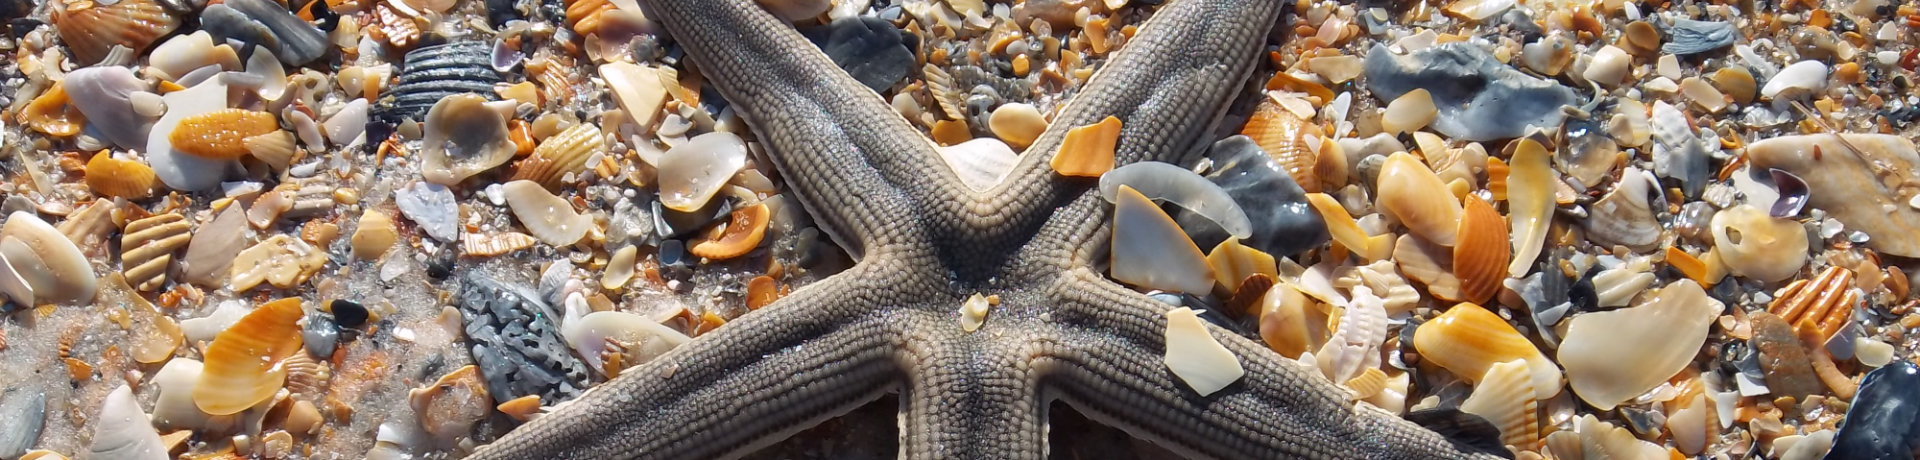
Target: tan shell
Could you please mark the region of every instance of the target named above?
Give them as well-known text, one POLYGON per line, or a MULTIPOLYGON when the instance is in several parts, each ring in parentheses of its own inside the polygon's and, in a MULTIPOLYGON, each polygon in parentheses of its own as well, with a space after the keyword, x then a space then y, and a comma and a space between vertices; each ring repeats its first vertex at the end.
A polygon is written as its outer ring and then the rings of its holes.
POLYGON ((577 175, 588 170, 588 160, 595 155, 604 151, 601 131, 593 124, 581 123, 546 139, 537 147, 531 157, 519 163, 511 180, 531 180, 551 190, 559 189, 564 177, 570 174, 577 175))
POLYGON ((1272 101, 1261 102, 1240 133, 1248 136, 1282 167, 1308 193, 1328 191, 1322 184, 1316 171, 1321 156, 1308 145, 1307 134, 1321 135, 1319 127, 1272 101))
POLYGON ((302 342, 298 322, 303 316, 300 299, 286 298, 264 304, 249 313, 237 323, 220 333, 207 349, 204 370, 193 389, 193 401, 203 412, 213 415, 226 415, 238 413, 269 399, 282 388, 289 370, 281 363, 290 356, 300 353, 302 342))
POLYGON ((123 272, 129 282, 143 291, 153 291, 164 285, 175 252, 186 246, 191 238, 191 225, 178 213, 165 213, 131 222, 126 226, 121 243, 123 272))
POLYGON ((1735 274, 1768 282, 1777 282, 1795 276, 1806 263, 1808 258, 1809 242, 1805 228, 1797 221, 1772 217, 1769 213, 1750 204, 1742 204, 1715 213, 1710 223, 1715 249, 1730 271, 1735 274))
POLYGON ((119 225, 116 221, 123 219, 112 200, 97 200, 71 214, 56 227, 58 231, 77 246, 88 257, 106 256, 107 242, 111 234, 120 230, 119 225))
POLYGON ((180 18, 172 14, 158 0, 122 0, 110 6, 102 6, 90 0, 79 0, 56 5, 49 16, 62 41, 82 65, 95 64, 106 58, 115 45, 125 46, 138 55, 160 38, 172 32, 181 24, 180 18))
POLYGON ((467 365, 443 376, 430 386, 411 390, 408 397, 409 403, 419 417, 420 424, 430 434, 442 440, 452 440, 468 434, 476 423, 488 415, 493 404, 477 368, 473 365, 467 365))
POLYGON ((249 290, 264 282, 270 282, 275 288, 286 289, 304 282, 322 268, 327 261, 326 253, 295 237, 287 234, 278 234, 241 252, 233 259, 229 274, 230 287, 237 292, 249 290))
POLYGON ((1389 156, 1379 173, 1377 188, 1379 192, 1378 203, 1382 210, 1394 216, 1416 235, 1436 244, 1450 247, 1456 244, 1456 233, 1462 207, 1438 176, 1418 159, 1403 151, 1389 156))
POLYGON ((397 49, 405 50, 410 49, 419 42, 421 30, 412 17, 407 16, 386 2, 382 2, 374 7, 375 19, 370 28, 370 35, 377 39, 383 40, 397 49))
POLYGON ((1538 402, 1536 390, 1527 361, 1518 359, 1492 365, 1466 400, 1461 403, 1460 410, 1482 416, 1500 430, 1503 444, 1519 447, 1523 450, 1528 450, 1540 441, 1540 425, 1538 417, 1538 402))
POLYGON ((113 158, 106 151, 97 154, 87 163, 85 181, 89 188, 97 195, 107 197, 116 197, 137 200, 151 197, 159 182, 153 170, 145 164, 136 161, 113 158))
POLYGON ((20 110, 19 119, 35 131, 54 137, 69 137, 79 133, 85 121, 85 117, 76 106, 71 104, 62 82, 55 82, 51 87, 34 99, 26 106, 20 110))
POLYGON ((470 233, 463 234, 461 238, 461 254, 468 256, 485 257, 502 255, 522 250, 532 246, 540 240, 528 234, 517 232, 499 232, 486 234, 470 233))
POLYGON ((307 353, 293 353, 281 365, 288 371, 285 386, 294 396, 318 396, 325 395, 330 383, 332 375, 331 367, 327 362, 314 359, 307 353))
POLYGON ((1490 204, 1476 197, 1469 196, 1465 199, 1458 232, 1459 237, 1453 250, 1453 274, 1461 281, 1461 293, 1467 302, 1484 303, 1499 291, 1502 282, 1507 276, 1507 267, 1511 257, 1507 223, 1490 204))
POLYGON ((1460 279, 1451 271, 1454 264, 1452 257, 1453 249, 1442 247, 1409 234, 1400 236, 1394 244, 1393 259, 1403 275, 1424 285, 1428 294, 1438 299, 1450 301, 1463 301, 1460 279))
POLYGON ((274 117, 271 113, 239 109, 224 109, 216 111, 182 118, 167 138, 175 150, 210 159, 237 159, 250 153, 245 139, 271 133, 279 129, 274 117))
POLYGON ((464 179, 501 165, 513 158, 516 149, 509 136, 506 120, 499 112, 487 106, 487 99, 475 94, 461 94, 445 98, 434 104, 426 116, 425 133, 421 155, 421 174, 429 182, 451 186, 457 185, 464 179))
POLYGON ((357 227, 351 239, 354 257, 364 260, 372 260, 377 259, 389 249, 398 239, 398 233, 390 217, 380 211, 369 209, 361 216, 357 227))
POLYGON ((1837 266, 1829 266, 1810 282, 1806 279, 1797 280, 1776 293, 1775 299, 1768 305, 1768 311, 1785 320, 1788 324, 1797 326, 1804 322, 1811 322, 1819 331, 1822 339, 1829 338, 1848 322, 1861 293, 1852 288, 1854 273, 1850 270, 1837 266))
POLYGON ((269 133, 245 138, 242 142, 244 146, 253 156, 271 167, 276 171, 283 171, 292 164, 298 151, 296 147, 296 138, 291 131, 280 130, 269 133))
POLYGON ((1421 325, 1415 332, 1413 345, 1423 359, 1450 370, 1456 375, 1470 382, 1480 382, 1495 364, 1520 359, 1526 362, 1531 371, 1535 397, 1542 400, 1550 398, 1559 392, 1561 373, 1560 368, 1514 328, 1498 316, 1477 304, 1460 302, 1441 315, 1421 325))

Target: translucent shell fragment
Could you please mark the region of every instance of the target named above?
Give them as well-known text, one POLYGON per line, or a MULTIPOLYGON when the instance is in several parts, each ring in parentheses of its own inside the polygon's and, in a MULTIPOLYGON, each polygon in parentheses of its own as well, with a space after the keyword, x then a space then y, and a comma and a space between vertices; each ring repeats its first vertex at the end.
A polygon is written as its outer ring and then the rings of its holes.
POLYGON ((251 153, 245 139, 271 133, 279 129, 274 117, 271 113, 238 109, 223 109, 207 113, 189 116, 181 120, 167 137, 174 149, 200 157, 221 160, 237 159, 251 153))
POLYGON ((1581 399, 1602 410, 1609 410, 1657 386, 1685 368, 1699 352, 1707 337, 1712 321, 1724 310, 1721 302, 1712 298, 1697 284, 1690 280, 1680 280, 1657 291, 1644 303, 1628 308, 1577 315, 1570 320, 1568 331, 1558 350, 1558 361, 1566 366, 1570 386, 1581 399))
POLYGON ((1110 274, 1114 279, 1143 288, 1198 294, 1209 293, 1214 283, 1212 271, 1205 256, 1169 216, 1151 201, 1130 186, 1120 185, 1117 197, 1111 244, 1112 250, 1110 274))
POLYGON ((205 368, 193 390, 194 403, 203 411, 212 415, 226 415, 238 413, 265 401, 283 387, 288 370, 279 363, 301 350, 302 341, 298 322, 304 315, 299 298, 287 298, 263 304, 218 335, 206 351, 205 368))
POLYGON ((1062 175, 1076 177, 1098 177, 1115 166, 1115 147, 1120 134, 1121 122, 1117 117, 1109 116, 1098 123, 1074 128, 1069 131, 1051 162, 1052 169, 1062 175))

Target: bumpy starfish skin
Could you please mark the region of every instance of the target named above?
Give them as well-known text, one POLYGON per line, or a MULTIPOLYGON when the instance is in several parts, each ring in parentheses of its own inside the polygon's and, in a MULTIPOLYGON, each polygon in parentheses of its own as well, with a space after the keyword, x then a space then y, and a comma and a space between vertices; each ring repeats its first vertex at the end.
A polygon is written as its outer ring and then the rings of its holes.
POLYGON ((989 192, 973 193, 945 166, 927 141, 878 97, 842 72, 791 28, 747 0, 652 0, 647 6, 768 144, 773 162, 813 217, 861 261, 855 267, 807 287, 618 377, 477 451, 475 459, 624 458, 690 459, 744 455, 894 391, 902 392, 901 458, 1045 458, 1048 403, 1057 399, 1098 420, 1185 455, 1216 458, 1468 458, 1443 437, 1383 411, 1356 406, 1323 377, 1247 339, 1214 327, 1211 333, 1245 363, 1246 376, 1215 394, 1201 397, 1171 374, 1163 362, 1166 305, 1103 278, 1111 209, 1083 181, 1054 176, 1046 165, 1068 129, 1114 115, 1124 120, 1119 162, 1180 161, 1216 121, 1244 83, 1284 5, 1274 0, 1178 0, 1163 7, 1058 117, 1004 182, 989 192), (957 310, 967 296, 977 292, 1001 296, 981 329, 963 333, 957 310))

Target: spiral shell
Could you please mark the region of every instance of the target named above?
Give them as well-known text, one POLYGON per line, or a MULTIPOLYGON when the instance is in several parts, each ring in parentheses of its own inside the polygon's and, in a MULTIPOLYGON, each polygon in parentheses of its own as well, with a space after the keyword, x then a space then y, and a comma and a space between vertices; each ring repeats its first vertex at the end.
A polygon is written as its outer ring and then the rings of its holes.
POLYGON ((97 154, 87 163, 85 181, 91 191, 99 196, 124 198, 137 200, 151 197, 159 183, 157 177, 151 167, 137 161, 112 158, 110 154, 103 152, 97 154))
POLYGON ((269 399, 283 387, 289 371, 283 364, 287 358, 301 352, 300 326, 296 323, 304 316, 300 299, 288 298, 265 303, 244 316, 240 321, 219 334, 206 350, 204 370, 193 389, 193 401, 203 412, 213 415, 226 415, 238 413, 269 399))
POLYGON ((122 258, 123 272, 129 282, 143 291, 155 291, 167 281, 167 273, 175 252, 186 245, 190 239, 190 224, 178 213, 165 213, 128 223, 122 238, 122 258))
POLYGON ((49 16, 61 39, 81 64, 90 65, 104 60, 116 45, 123 46, 139 53, 181 25, 181 19, 168 11, 161 2, 154 0, 121 0, 110 5, 100 4, 90 0, 79 0, 56 5, 49 16))
POLYGON ((219 160, 236 159, 251 153, 245 140, 251 137, 273 133, 279 129, 277 123, 271 113, 238 109, 223 109, 206 113, 183 118, 168 136, 169 141, 175 150, 202 157, 219 160))
POLYGON ((527 180, 535 182, 551 190, 557 190, 567 175, 579 175, 588 169, 588 159, 604 151, 601 131, 595 125, 581 123, 548 138, 537 147, 531 157, 519 163, 511 180, 527 180))

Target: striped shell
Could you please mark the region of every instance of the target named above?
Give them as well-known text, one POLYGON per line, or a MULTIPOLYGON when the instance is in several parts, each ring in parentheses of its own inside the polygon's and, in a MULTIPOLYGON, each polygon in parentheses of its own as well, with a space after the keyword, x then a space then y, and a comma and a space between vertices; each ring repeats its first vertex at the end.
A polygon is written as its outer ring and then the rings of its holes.
POLYGON ((1260 104, 1240 133, 1247 136, 1265 151, 1308 193, 1327 191, 1315 170, 1319 162, 1319 154, 1308 145, 1307 134, 1319 135, 1319 127, 1308 120, 1298 116, 1272 101, 1267 101, 1260 104))
POLYGON ((458 42, 419 48, 407 53, 396 84, 383 96, 374 111, 375 118, 393 123, 403 119, 422 120, 429 109, 440 100, 456 94, 475 93, 490 100, 497 98, 492 86, 500 81, 500 77, 491 67, 491 46, 481 42, 458 42))
POLYGON ((281 364, 289 357, 301 352, 301 329, 297 322, 304 316, 299 298, 287 298, 266 303, 244 316, 240 321, 219 334, 206 350, 204 370, 193 389, 194 403, 204 412, 211 415, 226 415, 238 413, 269 399, 283 387, 289 370, 281 364))
POLYGON ((166 36, 181 25, 181 18, 169 12, 158 0, 121 0, 111 5, 102 5, 89 0, 79 0, 58 5, 51 11, 50 18, 61 39, 79 62, 84 65, 99 63, 106 58, 116 45, 126 47, 139 54, 160 38, 166 36))
POLYGON ((579 35, 584 36, 594 33, 598 28, 601 21, 599 17, 601 13, 616 8, 609 0, 572 0, 566 2, 565 15, 565 24, 579 35))
POLYGON ((123 272, 129 282, 142 291, 153 291, 161 287, 167 279, 167 273, 175 252, 186 245, 191 238, 190 225, 179 213, 166 213, 130 222, 126 227, 122 239, 122 260, 123 272))
POLYGON ((179 151, 202 157, 221 160, 236 159, 251 153, 245 139, 274 132, 279 129, 274 117, 271 113, 238 109, 223 109, 211 112, 187 117, 181 120, 168 137, 173 148, 179 151))
POLYGON ((385 41, 395 48, 404 50, 411 48, 417 44, 421 36, 419 25, 415 22, 414 18, 402 13, 388 3, 383 2, 375 6, 374 23, 370 24, 369 28, 374 38, 385 41))
POLYGON ((1453 274, 1459 279, 1464 300, 1475 303, 1484 303, 1498 292, 1502 282, 1507 276, 1506 268, 1511 257, 1507 223, 1491 205, 1477 197, 1469 196, 1464 201, 1464 207, 1459 224, 1458 238, 1453 249, 1453 274))
POLYGON ((1540 441, 1540 425, 1537 413, 1538 404, 1537 393, 1527 361, 1517 359, 1496 364, 1489 368, 1471 394, 1460 406, 1461 411, 1482 416, 1500 430, 1502 443, 1528 450, 1540 441))
POLYGON ((281 366, 288 371, 285 386, 293 395, 319 396, 325 395, 332 376, 331 366, 325 361, 317 360, 311 357, 308 353, 300 352, 288 357, 281 366))
POLYGON ((531 157, 517 164, 512 180, 527 180, 535 182, 551 190, 558 189, 568 174, 578 175, 588 170, 588 159, 604 151, 601 131, 593 124, 581 123, 548 138, 537 147, 531 157))
POLYGON ((159 182, 154 172, 149 166, 137 161, 112 158, 109 154, 103 152, 96 155, 87 163, 85 181, 89 188, 97 195, 105 197, 114 197, 138 200, 151 197, 159 182))
POLYGON ((242 144, 255 158, 268 165, 276 171, 282 171, 291 165, 297 152, 295 137, 291 131, 277 130, 272 132, 243 139, 242 144))
POLYGON ((466 233, 461 236, 461 254, 466 256, 485 257, 503 255, 531 247, 540 240, 528 234, 517 232, 500 232, 491 234, 466 233))

